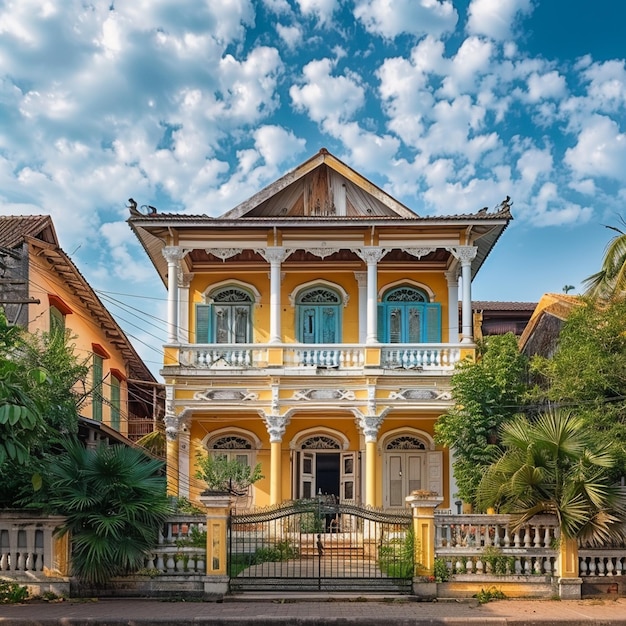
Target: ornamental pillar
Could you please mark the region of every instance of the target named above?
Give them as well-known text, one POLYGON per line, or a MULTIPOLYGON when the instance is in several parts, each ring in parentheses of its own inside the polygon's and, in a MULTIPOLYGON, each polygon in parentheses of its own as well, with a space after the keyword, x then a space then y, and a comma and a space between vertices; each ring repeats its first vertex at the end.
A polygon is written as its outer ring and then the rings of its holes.
POLYGON ((281 322, 281 264, 292 251, 286 251, 283 247, 274 246, 263 249, 256 250, 270 265, 270 332, 269 343, 282 343, 281 322))
POLYGON ((461 262, 462 294, 462 332, 461 343, 473 343, 472 307, 471 292, 471 264, 477 253, 477 247, 473 246, 455 246, 457 247, 446 248, 461 262))
POLYGON ((168 303, 167 314, 168 330, 168 344, 178 343, 178 303, 179 299, 178 294, 178 281, 179 265, 186 252, 181 248, 177 246, 167 246, 163 248, 162 253, 167 262, 168 268, 167 276, 168 278, 168 303))
POLYGON ((376 448, 378 431, 383 421, 383 417, 373 415, 371 416, 359 416, 358 423, 364 435, 366 444, 365 473, 366 482, 365 487, 365 504, 368 506, 376 506, 377 502, 376 496, 377 474, 377 450, 376 448))
POLYGON ((174 387, 166 384, 165 389, 166 394, 165 401, 165 413, 164 417, 166 441, 166 465, 167 491, 168 495, 179 496, 179 455, 178 442, 179 418, 174 411, 174 387))
POLYGON ((191 282, 195 274, 191 273, 181 273, 179 276, 178 287, 179 298, 178 317, 179 321, 178 325, 179 329, 179 339, 181 343, 189 343, 189 291, 191 282))
POLYGON ((355 252, 361 259, 367 263, 367 323, 366 344, 372 344, 378 343, 377 330, 377 264, 380 260, 387 252, 388 250, 375 246, 356 249, 355 252))
POLYGON ((458 301, 458 271, 456 268, 453 270, 445 272, 448 288, 448 313, 449 343, 458 343, 459 339, 459 329, 458 324, 459 320, 458 301))
POLYGON ((434 570, 435 552, 435 533, 434 512, 436 507, 443 502, 443 497, 433 492, 417 490, 404 499, 411 506, 413 514, 413 522, 416 571, 417 575, 432 575, 434 570))
POLYGON ((367 318, 367 272, 353 272, 357 282, 358 290, 359 329, 358 342, 363 345, 366 342, 367 330, 366 322, 367 318))
POLYGON ((287 416, 274 415, 265 415, 264 413, 263 417, 270 440, 270 505, 280 504, 283 500, 282 493, 282 441, 289 419, 287 416))

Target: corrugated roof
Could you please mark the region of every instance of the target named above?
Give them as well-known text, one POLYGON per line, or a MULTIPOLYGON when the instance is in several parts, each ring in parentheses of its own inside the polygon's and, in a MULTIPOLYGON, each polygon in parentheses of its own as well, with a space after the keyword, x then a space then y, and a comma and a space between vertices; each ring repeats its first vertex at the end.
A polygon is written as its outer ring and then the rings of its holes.
POLYGON ((504 311, 534 311, 537 305, 537 302, 506 301, 505 301, 472 301, 472 305, 473 309, 483 310, 504 311))

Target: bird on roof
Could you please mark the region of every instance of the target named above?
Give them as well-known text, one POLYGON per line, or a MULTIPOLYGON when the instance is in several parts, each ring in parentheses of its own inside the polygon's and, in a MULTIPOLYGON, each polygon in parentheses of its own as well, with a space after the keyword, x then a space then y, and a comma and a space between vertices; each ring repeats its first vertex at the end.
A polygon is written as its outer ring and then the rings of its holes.
POLYGON ((488 207, 484 207, 477 212, 479 214, 483 214, 487 213, 488 209, 488 207))

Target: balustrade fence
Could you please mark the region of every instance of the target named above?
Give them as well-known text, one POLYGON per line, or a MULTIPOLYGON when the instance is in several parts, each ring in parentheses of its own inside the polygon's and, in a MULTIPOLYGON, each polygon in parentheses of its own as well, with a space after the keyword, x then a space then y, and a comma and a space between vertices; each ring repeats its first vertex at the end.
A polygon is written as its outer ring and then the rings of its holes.
MULTIPOLYGON (((439 515, 435 516, 435 556, 444 562, 450 575, 556 575, 559 534, 553 517, 538 516, 515 532, 511 531, 510 518, 505 515, 439 515)), ((58 570, 62 556, 56 552, 54 531, 62 524, 64 518, 57 516, 39 516, 19 511, 1 511, 0 516, 0 577, 8 578, 49 573, 58 570)), ((178 515, 167 519, 160 534, 158 544, 145 560, 145 573, 152 575, 202 575, 206 573, 206 517, 202 515, 178 515)), ((595 577, 620 577, 626 575, 626 546, 613 546, 606 548, 580 547, 579 552, 579 574, 583 579, 595 577)))

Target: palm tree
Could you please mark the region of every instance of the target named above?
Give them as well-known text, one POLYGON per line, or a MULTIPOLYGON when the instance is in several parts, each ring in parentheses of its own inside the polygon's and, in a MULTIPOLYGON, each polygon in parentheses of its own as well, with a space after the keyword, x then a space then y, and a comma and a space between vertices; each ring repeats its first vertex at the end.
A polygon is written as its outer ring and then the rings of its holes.
POLYGON ((625 509, 622 492, 608 480, 608 472, 616 462, 609 447, 601 448, 594 444, 582 418, 561 410, 553 410, 539 415, 533 422, 522 415, 502 427, 502 441, 505 449, 499 459, 487 469, 478 489, 478 501, 481 508, 494 507, 500 512, 514 515, 514 527, 519 528, 535 515, 542 513, 556 515, 562 536, 567 539, 577 539, 592 544, 606 543, 621 535, 623 515, 625 509))
MULTIPOLYGON (((607 298, 626 293, 626 233, 619 228, 607 225, 606 227, 618 233, 607 245, 605 252, 601 270, 585 279, 583 283, 586 287, 586 294, 592 297, 607 298)), ((626 226, 624 219, 620 218, 621 223, 626 226)))
POLYGON ((88 584, 103 584, 113 577, 138 570, 144 565, 145 555, 157 545, 159 529, 170 511, 163 472, 163 463, 150 458, 141 450, 124 446, 99 446, 95 449, 85 449, 79 441, 69 440, 65 442, 65 453, 54 458, 48 469, 51 495, 50 502, 54 509, 66 517, 61 533, 70 533, 72 544, 72 574, 88 584))

